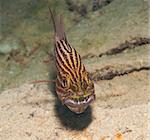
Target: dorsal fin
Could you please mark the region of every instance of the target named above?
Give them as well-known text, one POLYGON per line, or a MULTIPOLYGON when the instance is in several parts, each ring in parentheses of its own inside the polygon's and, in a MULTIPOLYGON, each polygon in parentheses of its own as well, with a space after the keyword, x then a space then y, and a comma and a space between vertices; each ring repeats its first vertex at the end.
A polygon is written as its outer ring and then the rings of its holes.
POLYGON ((61 16, 59 16, 59 18, 54 15, 50 8, 49 9, 49 13, 50 13, 54 28, 55 34, 55 40, 59 39, 60 40, 64 39, 65 41, 66 39, 66 35, 65 34, 63 21, 61 16))

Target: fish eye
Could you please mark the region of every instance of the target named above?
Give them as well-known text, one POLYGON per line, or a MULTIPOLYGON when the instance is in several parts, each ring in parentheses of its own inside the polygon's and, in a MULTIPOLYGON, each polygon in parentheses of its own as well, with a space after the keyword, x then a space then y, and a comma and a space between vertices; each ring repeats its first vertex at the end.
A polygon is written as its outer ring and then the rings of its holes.
POLYGON ((62 85, 64 88, 67 87, 67 80, 65 79, 62 80, 62 85))

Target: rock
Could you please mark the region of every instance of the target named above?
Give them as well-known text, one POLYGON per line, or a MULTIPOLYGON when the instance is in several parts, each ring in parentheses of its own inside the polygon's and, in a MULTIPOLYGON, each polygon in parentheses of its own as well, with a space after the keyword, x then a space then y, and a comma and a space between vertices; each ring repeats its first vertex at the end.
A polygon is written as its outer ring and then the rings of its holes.
POLYGON ((0 43, 0 55, 4 54, 2 55, 7 54, 9 54, 11 51, 16 50, 19 48, 19 44, 15 41, 16 42, 12 41, 14 42, 5 41, 7 42, 0 43))

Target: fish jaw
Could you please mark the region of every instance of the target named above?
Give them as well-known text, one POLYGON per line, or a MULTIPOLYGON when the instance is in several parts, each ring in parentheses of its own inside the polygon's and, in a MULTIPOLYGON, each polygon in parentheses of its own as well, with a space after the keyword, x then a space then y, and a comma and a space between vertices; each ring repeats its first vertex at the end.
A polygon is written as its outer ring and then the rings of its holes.
POLYGON ((89 96, 89 97, 86 101, 86 99, 82 101, 75 101, 71 99, 66 99, 64 102, 65 105, 73 112, 77 114, 83 113, 86 109, 95 99, 95 95, 93 95, 89 96))

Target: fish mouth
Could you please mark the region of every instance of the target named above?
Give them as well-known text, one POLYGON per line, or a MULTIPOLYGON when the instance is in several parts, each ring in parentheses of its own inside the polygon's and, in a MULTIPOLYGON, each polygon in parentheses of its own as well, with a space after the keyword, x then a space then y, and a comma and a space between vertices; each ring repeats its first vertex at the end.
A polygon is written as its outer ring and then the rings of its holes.
POLYGON ((87 106, 92 102, 95 100, 95 95, 94 94, 89 96, 85 98, 84 98, 81 100, 80 100, 66 99, 64 102, 65 105, 68 106, 76 108, 80 107, 87 106))

